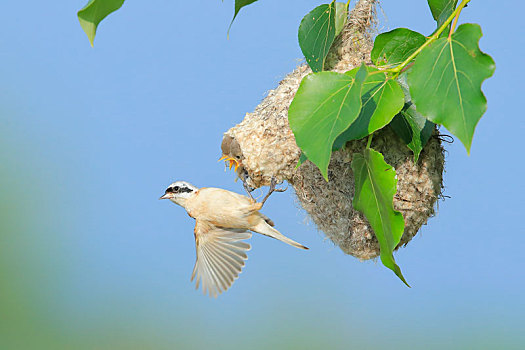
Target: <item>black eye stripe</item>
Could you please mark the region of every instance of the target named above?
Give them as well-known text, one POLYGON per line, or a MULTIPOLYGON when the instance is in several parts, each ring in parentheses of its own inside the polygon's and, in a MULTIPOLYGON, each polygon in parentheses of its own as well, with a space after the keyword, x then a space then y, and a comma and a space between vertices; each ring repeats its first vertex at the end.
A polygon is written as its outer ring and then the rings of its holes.
POLYGON ((171 187, 167 188, 165 192, 168 193, 188 193, 193 192, 193 189, 186 187, 176 186, 171 187))

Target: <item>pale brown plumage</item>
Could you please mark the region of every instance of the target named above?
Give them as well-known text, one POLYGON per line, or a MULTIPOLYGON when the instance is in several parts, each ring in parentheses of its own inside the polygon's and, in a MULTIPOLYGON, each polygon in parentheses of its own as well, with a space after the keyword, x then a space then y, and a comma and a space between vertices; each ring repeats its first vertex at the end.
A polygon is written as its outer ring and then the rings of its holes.
POLYGON ((250 230, 282 241, 293 246, 303 249, 309 249, 304 246, 288 238, 272 227, 273 223, 269 218, 259 212, 263 204, 245 196, 229 191, 218 188, 203 188, 199 189, 186 182, 179 181, 170 185, 161 199, 168 199, 185 208, 188 214, 196 220, 194 232, 196 244, 196 261, 192 276, 192 280, 196 278, 196 288, 202 283, 202 289, 204 293, 215 297, 229 288, 238 276, 247 258, 246 252, 250 249, 250 245, 242 241, 251 237, 250 230))

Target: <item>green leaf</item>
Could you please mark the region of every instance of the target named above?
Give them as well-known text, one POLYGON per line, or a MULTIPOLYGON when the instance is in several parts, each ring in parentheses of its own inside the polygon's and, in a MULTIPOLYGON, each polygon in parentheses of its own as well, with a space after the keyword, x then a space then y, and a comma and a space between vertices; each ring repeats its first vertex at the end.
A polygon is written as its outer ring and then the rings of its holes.
POLYGON ((371 226, 380 244, 380 257, 383 264, 390 269, 409 287, 410 287, 403 276, 401 270, 394 260, 393 251, 399 243, 404 231, 404 220, 401 213, 394 210, 393 203, 393 198, 397 190, 397 180, 395 171, 390 165, 385 162, 382 154, 372 149, 368 148, 362 153, 354 153, 351 165, 354 173, 355 183, 355 193, 353 201, 354 208, 364 214, 371 226))
POLYGON ((81 26, 84 31, 87 35, 90 42, 91 46, 93 46, 97 28, 99 23, 107 16, 118 9, 124 4, 124 0, 90 0, 85 7, 78 11, 77 15, 81 26))
POLYGON ((323 70, 325 59, 334 40, 336 31, 335 22, 336 9, 333 1, 331 4, 324 4, 317 7, 305 16, 300 23, 298 34, 298 39, 300 47, 309 65, 313 72, 319 72, 323 70))
POLYGON ((405 104, 402 110, 389 124, 396 133, 407 145, 414 153, 414 163, 417 163, 421 151, 425 146, 434 130, 435 124, 429 121, 416 110, 415 106, 412 102, 407 81, 407 73, 403 73, 396 79, 402 89, 405 96, 405 104))
POLYGON ((339 2, 335 2, 335 33, 334 37, 336 37, 340 34, 346 23, 348 18, 348 7, 346 3, 339 2))
POLYGON ((379 35, 375 39, 373 49, 371 53, 371 58, 375 65, 379 66, 383 65, 396 66, 403 62, 417 49, 426 42, 425 36, 417 32, 404 28, 399 28, 379 35))
POLYGON ((403 107, 404 103, 404 95, 402 90, 398 83, 384 73, 373 67, 367 67, 368 74, 363 84, 361 95, 362 107, 358 118, 337 139, 334 144, 334 149, 339 149, 343 147, 347 141, 359 139, 365 137, 371 133, 386 126, 403 107))
POLYGON ((347 128, 357 118, 361 105, 360 94, 362 84, 366 76, 366 69, 362 66, 344 74, 333 72, 323 72, 307 75, 302 81, 288 111, 289 122, 297 143, 308 159, 317 165, 325 179, 328 181, 328 167, 330 160, 333 143, 337 136, 347 128))
POLYGON ((296 169, 298 169, 302 164, 308 160, 308 159, 304 153, 302 151, 301 154, 297 164, 295 168, 296 169))
POLYGON ((414 153, 414 163, 417 163, 420 153, 430 138, 434 129, 435 124, 427 120, 426 118, 416 111, 415 106, 411 103, 407 103, 401 112, 393 118, 390 124, 393 129, 396 133, 407 145, 414 153))
POLYGON ((481 52, 478 46, 478 42, 482 35, 480 26, 476 24, 462 24, 450 38, 446 37, 438 39, 423 50, 416 59, 415 63, 408 75, 408 84, 410 88, 410 94, 418 112, 434 123, 443 125, 453 134, 460 139, 469 153, 475 128, 481 117, 487 108, 486 99, 481 90, 481 83, 493 74, 495 67, 494 62, 490 56, 481 52))
MULTIPOLYGON (((433 18, 437 21, 437 28, 440 28, 452 13, 456 7, 457 3, 457 0, 428 0, 428 4, 431 10, 433 18)), ((449 29, 445 29, 440 36, 445 36, 449 34, 449 29)), ((447 27, 450 28, 450 23, 447 27)))
POLYGON ((457 1, 458 0, 427 0, 429 6, 432 13, 433 18, 437 21, 443 14, 448 12, 447 18, 451 14, 456 7, 457 1))
POLYGON ((235 0, 235 6, 234 15, 229 26, 228 31, 228 35, 229 37, 229 32, 233 23, 241 8, 248 5, 253 3, 257 1, 258 0, 235 0))

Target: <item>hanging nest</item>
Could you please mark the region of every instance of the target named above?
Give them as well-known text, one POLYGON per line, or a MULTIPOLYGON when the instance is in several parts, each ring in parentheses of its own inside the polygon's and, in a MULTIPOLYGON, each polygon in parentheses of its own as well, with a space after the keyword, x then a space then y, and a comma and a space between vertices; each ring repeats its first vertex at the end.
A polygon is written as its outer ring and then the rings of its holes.
MULTIPOLYGON (((279 181, 288 181, 294 188, 299 202, 320 230, 346 253, 361 259, 370 259, 380 255, 379 244, 366 218, 351 205, 354 195, 354 179, 351 164, 353 152, 362 152, 366 145, 366 140, 349 141, 343 150, 333 152, 328 170, 329 182, 325 181, 317 167, 309 161, 295 169, 301 153, 288 123, 288 109, 303 77, 312 72, 304 63, 285 77, 276 89, 269 91, 268 95, 257 107, 253 113, 247 113, 243 121, 229 130, 224 135, 222 147, 223 154, 232 156, 241 164, 236 172, 254 188, 269 185, 273 176, 279 181)), ((434 206, 441 193, 444 164, 443 149, 436 130, 421 153, 417 165, 413 160, 413 153, 388 126, 374 134, 372 148, 382 153, 386 162, 395 168, 398 179, 398 189, 393 202, 394 208, 402 213, 405 221, 405 230, 398 247, 409 242, 434 213, 434 206)), ((375 7, 377 0, 360 0, 350 14, 347 24, 332 46, 325 63, 325 69, 340 72, 348 71, 364 62, 371 65, 370 52, 373 46, 371 30, 376 18, 375 7)))

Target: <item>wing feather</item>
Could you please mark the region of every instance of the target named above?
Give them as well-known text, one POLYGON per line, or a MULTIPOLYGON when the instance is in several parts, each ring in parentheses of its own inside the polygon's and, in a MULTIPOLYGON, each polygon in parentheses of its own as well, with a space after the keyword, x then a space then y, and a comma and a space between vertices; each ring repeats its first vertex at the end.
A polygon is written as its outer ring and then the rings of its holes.
POLYGON ((196 262, 192 273, 191 280, 196 279, 196 290, 201 286, 203 293, 215 297, 228 289, 238 277, 247 258, 246 252, 251 248, 250 244, 242 241, 251 238, 251 233, 243 230, 217 227, 197 220, 195 228, 196 252, 196 262))
POLYGON ((206 249, 207 254, 209 263, 214 263, 216 268, 212 270, 212 274, 216 275, 217 279, 215 279, 216 284, 220 290, 226 290, 233 282, 235 278, 235 273, 231 273, 230 267, 226 266, 220 254, 211 250, 206 249))
POLYGON ((216 278, 213 273, 209 268, 209 259, 208 255, 205 251, 201 251, 200 259, 202 262, 202 268, 198 269, 198 276, 201 280, 204 293, 213 296, 217 295, 217 291, 216 291, 218 283, 217 284, 216 278), (209 287, 205 289, 205 286, 209 286, 209 287))

